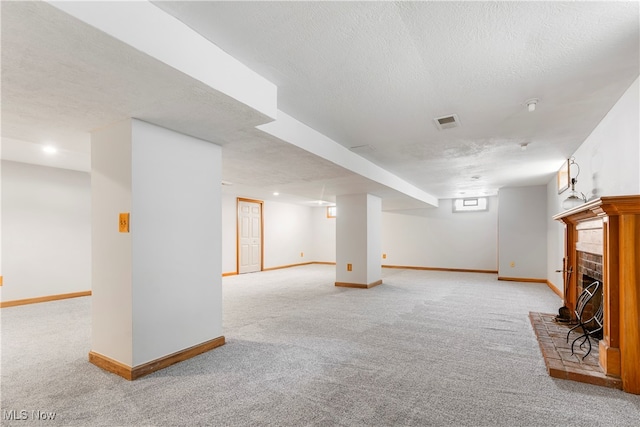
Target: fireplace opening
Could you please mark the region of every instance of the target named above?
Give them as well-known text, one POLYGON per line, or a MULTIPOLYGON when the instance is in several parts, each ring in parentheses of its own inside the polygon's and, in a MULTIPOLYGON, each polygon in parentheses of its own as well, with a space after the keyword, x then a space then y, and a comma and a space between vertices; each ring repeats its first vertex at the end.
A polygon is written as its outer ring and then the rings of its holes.
MULTIPOLYGON (((598 280, 601 284, 603 279, 603 259, 602 255, 584 252, 578 252, 577 290, 579 295, 586 287, 598 280)), ((589 302, 585 307, 582 318, 587 319, 592 317, 603 302, 603 286, 600 286, 600 290, 589 302)), ((599 326, 593 321, 586 324, 587 330, 595 330, 599 326)), ((596 339, 602 339, 602 330, 593 335, 596 339)))

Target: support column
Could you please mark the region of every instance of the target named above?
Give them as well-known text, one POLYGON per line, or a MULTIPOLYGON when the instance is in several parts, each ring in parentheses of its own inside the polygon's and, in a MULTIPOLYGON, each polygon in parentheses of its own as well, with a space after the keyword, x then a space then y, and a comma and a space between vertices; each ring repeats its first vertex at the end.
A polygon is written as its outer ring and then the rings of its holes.
POLYGON ((219 146, 131 118, 92 134, 92 342, 89 360, 98 366, 131 380, 224 344, 222 332, 221 257, 221 150, 219 146), (128 214, 129 218, 128 230, 121 214, 128 214))
POLYGON ((381 269, 381 198, 368 194, 337 196, 336 241, 336 286, 362 288, 368 288, 382 284, 381 269))

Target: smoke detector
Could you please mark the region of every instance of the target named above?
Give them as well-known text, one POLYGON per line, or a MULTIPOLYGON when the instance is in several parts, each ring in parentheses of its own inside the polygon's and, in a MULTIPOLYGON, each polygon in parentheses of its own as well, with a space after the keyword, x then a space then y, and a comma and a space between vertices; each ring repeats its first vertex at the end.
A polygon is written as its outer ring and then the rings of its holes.
POLYGON ((525 101, 525 105, 527 106, 528 112, 534 112, 539 101, 539 99, 537 98, 532 98, 525 101))
POLYGON ((457 114, 451 114, 453 115, 444 116, 433 119, 436 126, 439 130, 445 130, 455 128, 460 126, 460 122, 457 114))

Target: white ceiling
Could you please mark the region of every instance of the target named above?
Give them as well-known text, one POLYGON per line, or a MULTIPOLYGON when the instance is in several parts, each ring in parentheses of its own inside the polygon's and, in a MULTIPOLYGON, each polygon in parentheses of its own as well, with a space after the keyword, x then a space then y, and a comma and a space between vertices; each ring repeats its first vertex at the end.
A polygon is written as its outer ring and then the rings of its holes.
MULTIPOLYGON (((563 162, 584 140, 639 74, 639 6, 634 2, 161 2, 157 5, 278 86, 278 109, 347 147, 368 145, 374 148, 361 155, 439 198, 496 193, 499 187, 546 184, 563 162), (438 132, 432 118, 455 113, 463 126, 438 132), (536 111, 529 114, 523 101, 540 98, 536 111), (529 143, 527 151, 520 150, 520 143, 529 143)), ((266 118, 250 109, 243 110, 225 96, 48 5, 29 2, 2 2, 2 158, 25 161, 19 147, 30 150, 50 140, 70 153, 88 153, 90 131, 128 117, 136 117, 223 145, 223 179, 235 183, 234 191, 250 191, 256 197, 278 191, 290 201, 335 200, 335 195, 359 191, 376 192, 387 200, 387 206, 417 207, 397 193, 253 128, 266 118)))

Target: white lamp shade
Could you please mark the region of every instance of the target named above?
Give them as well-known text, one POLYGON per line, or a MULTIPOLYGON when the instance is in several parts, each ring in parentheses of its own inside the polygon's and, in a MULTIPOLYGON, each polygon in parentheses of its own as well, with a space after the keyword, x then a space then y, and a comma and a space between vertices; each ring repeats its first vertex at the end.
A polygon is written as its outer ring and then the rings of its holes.
POLYGON ((562 208, 565 210, 571 209, 584 203, 584 200, 576 195, 575 192, 572 192, 567 199, 564 200, 562 204, 562 208))

